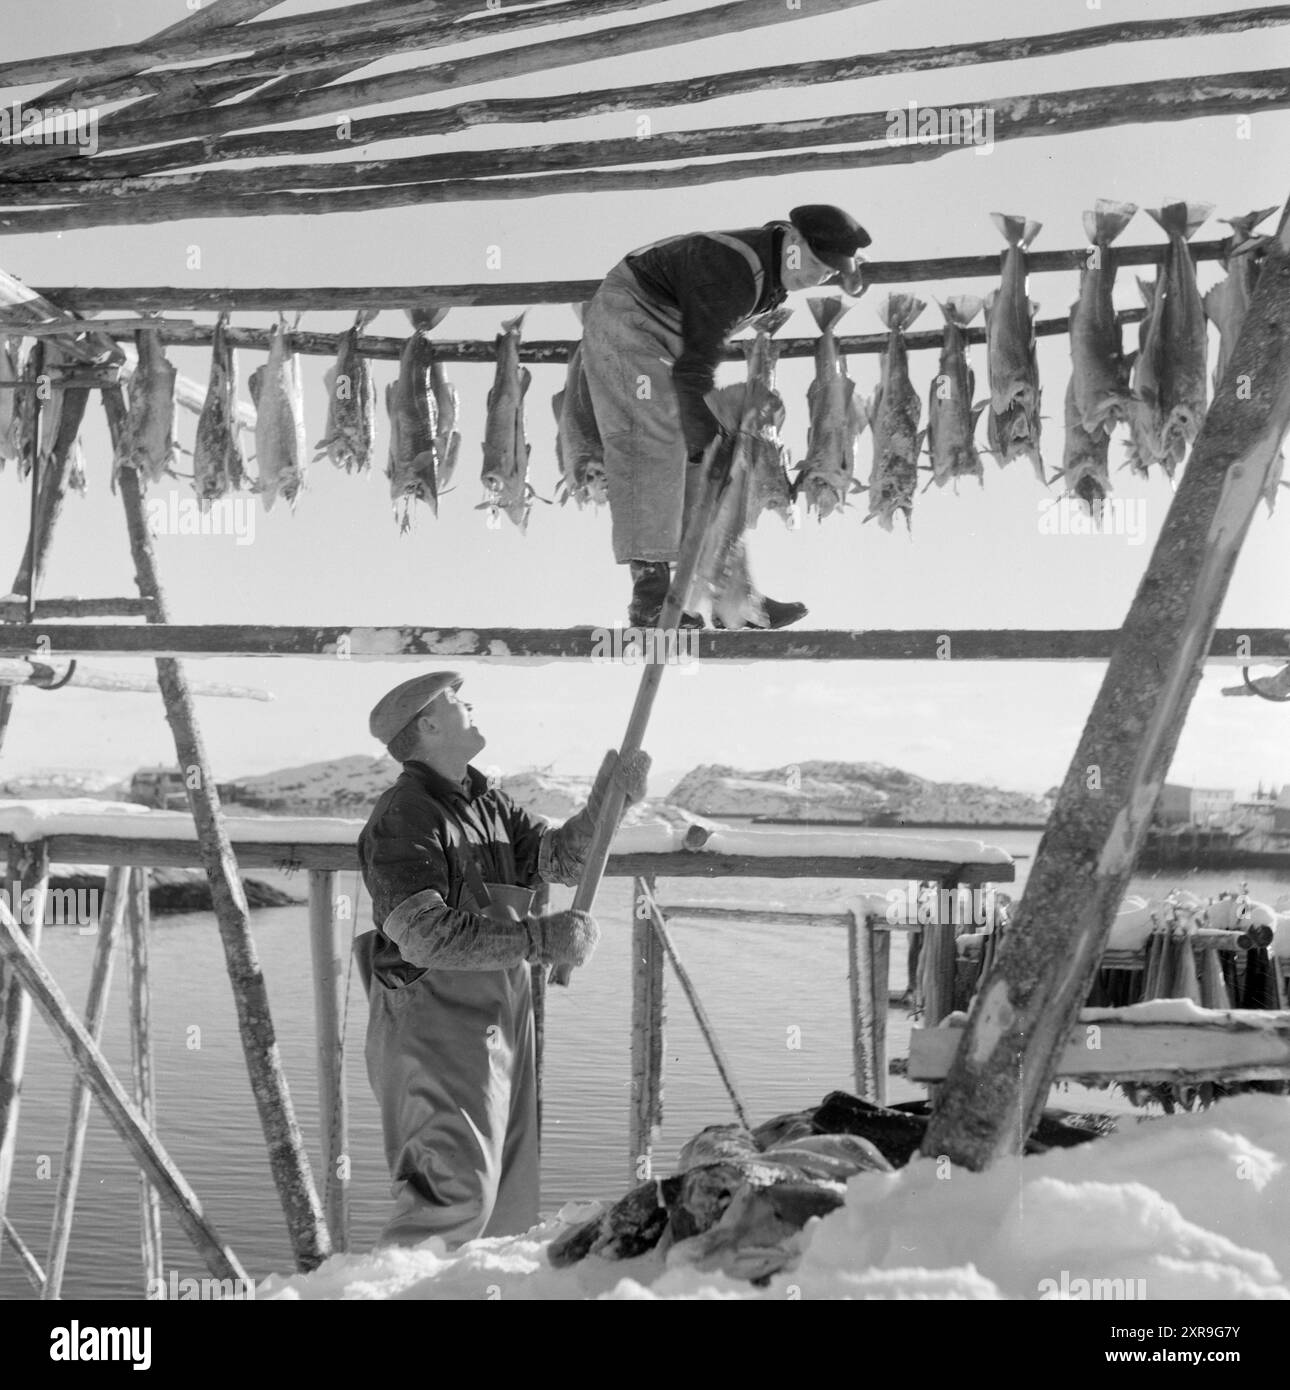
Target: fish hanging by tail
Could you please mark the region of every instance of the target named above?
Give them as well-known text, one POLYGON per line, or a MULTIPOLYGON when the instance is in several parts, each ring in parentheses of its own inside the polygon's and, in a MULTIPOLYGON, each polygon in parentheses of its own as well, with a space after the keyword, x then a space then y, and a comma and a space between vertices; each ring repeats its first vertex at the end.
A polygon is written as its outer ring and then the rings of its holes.
POLYGON ((975 476, 983 487, 984 467, 974 440, 977 421, 989 402, 974 405, 975 377, 967 357, 967 343, 964 330, 982 309, 982 299, 965 294, 949 297, 940 305, 945 323, 937 375, 929 389, 927 439, 933 480, 939 487, 965 476, 975 476))
POLYGON ((226 335, 230 315, 220 313, 213 334, 211 366, 208 388, 198 419, 193 457, 194 489, 198 498, 205 503, 221 497, 231 490, 245 487, 248 482, 240 438, 240 427, 237 417, 237 370, 234 350, 226 335))
POLYGON ((1136 204, 1097 199, 1093 210, 1083 213, 1085 231, 1091 244, 1080 273, 1079 297, 1072 306, 1069 323, 1072 378, 1075 389, 1075 403, 1084 432, 1101 431, 1109 435, 1117 424, 1128 423, 1133 396, 1130 386, 1130 361, 1123 352, 1122 329, 1117 320, 1112 298, 1116 269, 1111 243, 1120 235, 1138 210, 1136 204))
POLYGON ((820 330, 815 356, 815 375, 808 392, 809 423, 807 456, 797 468, 793 486, 793 497, 805 496, 807 509, 815 511, 821 520, 845 506, 849 494, 859 488, 855 478, 855 444, 867 421, 836 340, 833 328, 849 307, 838 295, 808 299, 808 306, 820 330))
POLYGON ((436 413, 430 378, 430 350, 424 329, 416 326, 402 347, 397 379, 386 387, 385 396, 390 433, 386 475, 389 480, 391 501, 402 533, 410 531, 415 503, 424 501, 436 516, 438 500, 437 479, 439 461, 436 446, 436 413))
POLYGON ((521 531, 525 531, 535 493, 527 480, 531 448, 525 439, 524 398, 531 381, 531 373, 520 364, 519 351, 524 312, 514 319, 505 322, 496 340, 497 364, 493 383, 487 398, 483 466, 480 474, 486 497, 479 509, 495 514, 503 511, 521 531))
POLYGON ((298 361, 289 341, 284 317, 280 314, 272 336, 268 361, 251 374, 248 385, 257 409, 255 432, 258 476, 257 489, 263 499, 266 511, 270 510, 280 495, 294 511, 298 495, 305 485, 308 463, 302 387, 298 361))
POLYGON ((128 387, 128 408, 121 450, 114 462, 114 472, 125 466, 137 469, 145 483, 156 483, 171 468, 175 455, 175 389, 178 373, 166 357, 160 332, 154 328, 136 330, 137 363, 128 387))
POLYGON ((912 530, 912 506, 917 483, 918 458, 923 437, 919 430, 922 401, 910 382, 904 332, 924 310, 925 302, 910 294, 891 294, 878 311, 888 331, 888 344, 881 357, 881 378, 868 411, 874 450, 873 465, 868 486, 869 508, 866 520, 876 517, 882 530, 892 530, 895 513, 902 512, 908 530, 912 530))
POLYGON ((755 384, 770 397, 770 406, 763 432, 753 441, 747 524, 754 528, 763 512, 768 510, 779 514, 788 525, 794 522, 792 484, 787 470, 788 454, 780 436, 785 417, 784 405, 775 385, 775 371, 780 349, 773 336, 791 319, 792 310, 782 307, 769 311, 752 321, 754 337, 743 344, 749 385, 755 384))
POLYGON ((352 327, 343 334, 338 341, 336 362, 327 371, 324 379, 328 397, 328 412, 324 437, 316 446, 315 461, 328 456, 335 466, 348 472, 364 473, 370 468, 375 447, 377 394, 368 359, 358 351, 359 334, 376 316, 376 310, 359 311, 352 327))
POLYGON ((987 359, 990 399, 987 425, 990 450, 1002 466, 1021 456, 1029 457, 1040 481, 1047 484, 1040 449, 1040 392, 1034 326, 1039 307, 1028 296, 1025 252, 1032 244, 1043 224, 1014 215, 996 213, 991 216, 1008 244, 1002 255, 1000 286, 986 297, 987 359))

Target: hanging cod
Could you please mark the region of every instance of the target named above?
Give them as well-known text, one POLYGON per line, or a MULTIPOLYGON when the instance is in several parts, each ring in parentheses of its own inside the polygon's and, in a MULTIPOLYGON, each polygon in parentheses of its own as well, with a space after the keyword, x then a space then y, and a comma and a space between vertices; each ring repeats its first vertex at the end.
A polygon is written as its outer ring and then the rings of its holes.
POLYGON ((1110 434, 1118 423, 1129 423, 1131 411, 1130 362, 1123 352, 1122 331, 1117 321, 1112 296, 1116 270, 1111 243, 1120 235, 1137 211, 1136 204, 1097 199, 1093 210, 1083 212, 1083 226, 1092 246, 1081 269, 1079 295, 1070 312, 1069 327, 1075 407, 1084 432, 1110 434))
POLYGON ((1207 404, 1206 358, 1208 330, 1193 262, 1186 243, 1212 212, 1212 205, 1175 202, 1147 212, 1169 236, 1164 265, 1153 287, 1139 281, 1148 314, 1140 328, 1140 348, 1134 372, 1134 420, 1129 448, 1131 469, 1146 476, 1152 463, 1158 463, 1171 479, 1201 427, 1207 404))
POLYGON ((783 401, 775 386, 775 372, 780 350, 772 337, 791 318, 791 309, 779 308, 767 312, 753 321, 754 338, 744 344, 748 384, 765 398, 766 410, 760 431, 750 443, 750 476, 746 521, 747 527, 755 527, 762 513, 768 510, 779 514, 787 525, 793 522, 792 485, 787 469, 788 453, 779 436, 786 416, 783 401))
MULTIPOLYGON (((448 380, 444 364, 436 358, 432 358, 429 368, 430 392, 434 407, 436 466, 436 493, 441 497, 448 487, 456 467, 461 438, 457 428, 459 413, 459 398, 456 389, 448 380)), ((413 327, 428 332, 443 322, 449 311, 447 306, 427 309, 420 308, 406 311, 413 327)))
POLYGON ((1065 437, 1063 463, 1060 475, 1065 481, 1066 495, 1077 497, 1095 520, 1100 521, 1102 505, 1111 489, 1109 473, 1109 457, 1110 433, 1099 425, 1090 432, 1086 429, 1078 405, 1075 380, 1073 375, 1068 383, 1065 401, 1065 437))
POLYGON ((873 466, 868 485, 869 509, 866 520, 876 517, 882 529, 892 531, 895 512, 903 513, 908 530, 912 530, 912 511, 922 437, 919 430, 921 399, 909 380, 904 332, 926 307, 924 302, 909 294, 891 294, 878 312, 890 335, 881 359, 881 379, 870 403, 868 413, 874 449, 873 466))
POLYGON ((846 505, 847 496, 859 487, 854 478, 856 442, 867 421, 835 339, 833 326, 848 309, 839 296, 808 299, 809 308, 820 330, 815 356, 816 373, 808 392, 809 423, 807 456, 797 468, 792 497, 805 496, 807 508, 816 512, 821 520, 846 505))
POLYGON ((258 475, 257 488, 268 511, 278 496, 282 496, 293 510, 298 495, 305 485, 307 469, 307 449, 301 381, 297 359, 288 342, 284 319, 280 314, 272 336, 268 361, 251 374, 248 385, 257 410, 255 432, 258 475))
MULTIPOLYGON (((84 495, 86 484, 84 455, 79 438, 79 432, 89 399, 89 389, 53 387, 43 403, 39 417, 39 456, 41 473, 58 459, 63 459, 65 487, 84 495)), ((46 343, 42 372, 65 370, 77 361, 55 341, 46 343)))
POLYGON ((129 383, 127 416, 120 452, 114 461, 114 471, 124 467, 136 469, 147 483, 155 483, 170 469, 175 453, 174 435, 176 410, 175 385, 178 372, 166 358, 160 334, 156 329, 141 329, 136 332, 137 362, 129 383))
POLYGON ((350 473, 364 473, 370 468, 375 447, 377 394, 368 359, 357 351, 360 332, 376 317, 376 311, 364 310, 359 312, 352 327, 339 337, 336 363, 326 371, 324 380, 328 396, 328 411, 324 437, 315 447, 314 462, 328 456, 334 465, 350 473))
POLYGON ((963 476, 975 476, 983 487, 984 467, 974 440, 977 421, 988 402, 973 405, 975 377, 967 358, 967 345, 964 331, 983 306, 981 299, 975 295, 950 296, 940 305, 945 322, 938 372, 929 389, 927 439, 933 477, 928 484, 944 485, 963 476))
POLYGON ((990 387, 988 434, 990 451, 1003 466, 1020 456, 1029 457, 1040 481, 1047 483, 1040 451, 1040 391, 1035 343, 1034 321, 1039 306, 1028 297, 1025 254, 1043 225, 1019 216, 995 213, 990 216, 1009 244, 1002 254, 1001 286, 984 299, 987 333, 987 364, 990 387))
POLYGON ((391 498, 402 534, 411 529, 413 507, 417 501, 426 502, 437 517, 439 456, 436 444, 437 412, 430 379, 430 350, 424 327, 416 326, 401 350, 398 377, 386 389, 386 403, 390 429, 390 440, 387 470, 391 498))
POLYGON ((219 498, 230 491, 245 487, 248 482, 241 443, 236 400, 237 378, 235 353, 226 336, 229 315, 223 312, 218 318, 213 335, 211 369, 207 393, 198 419, 193 457, 194 489, 198 498, 205 502, 219 498))
MULTIPOLYGON (((574 347, 569 360, 565 383, 552 399, 552 408, 557 423, 556 452, 560 475, 557 492, 561 506, 572 500, 580 509, 590 504, 597 506, 607 504, 607 480, 604 467, 603 446, 596 421, 587 377, 583 367, 582 346, 581 341, 574 347)), ((586 303, 574 306, 579 323, 583 322, 586 303)))
POLYGON ((6 460, 17 460, 19 456, 16 439, 17 407, 19 392, 6 388, 6 384, 17 382, 21 376, 21 338, 0 336, 0 471, 6 460))
POLYGON ((14 414, 11 429, 11 437, 17 460, 18 477, 23 480, 30 474, 37 452, 38 419, 40 402, 36 390, 38 379, 44 370, 45 340, 37 338, 22 359, 18 378, 24 385, 24 389, 15 392, 14 414))
POLYGON ((518 353, 524 314, 503 323, 503 332, 497 336, 497 368, 487 399, 485 435, 481 479, 487 499, 477 508, 494 514, 504 512, 523 534, 526 528, 534 494, 528 479, 530 448, 525 439, 524 420, 524 397, 531 380, 531 372, 521 366, 518 353))

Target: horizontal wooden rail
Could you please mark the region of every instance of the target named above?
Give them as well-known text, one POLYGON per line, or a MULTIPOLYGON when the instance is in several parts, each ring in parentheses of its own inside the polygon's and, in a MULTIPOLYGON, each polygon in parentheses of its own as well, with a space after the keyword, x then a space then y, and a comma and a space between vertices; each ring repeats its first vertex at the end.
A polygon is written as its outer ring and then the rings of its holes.
MULTIPOLYGON (((197 658, 261 656, 365 660, 425 659, 574 660, 640 666, 648 655, 680 661, 891 660, 982 661, 1107 661, 1120 636, 1119 629, 924 629, 703 631, 683 634, 680 652, 636 629, 578 627, 565 629, 302 626, 233 624, 154 624, 146 625, 69 623, 52 626, 11 624, 0 627, 0 655, 40 652, 46 658, 88 655, 197 658)), ((1290 629, 1249 627, 1217 629, 1206 660, 1232 665, 1285 661, 1290 654, 1290 629)))
POLYGON ((749 921, 766 925, 847 927, 853 920, 851 913, 820 913, 796 911, 774 911, 752 908, 727 908, 703 905, 668 904, 661 908, 666 921, 683 920, 749 921))
MULTIPOLYGON (((137 597, 126 596, 98 598, 62 598, 36 599, 35 616, 37 620, 78 619, 93 617, 138 617, 146 615, 151 600, 137 597)), ((26 598, 16 600, 6 599, 0 601, 0 622, 22 622, 26 620, 26 598)))
MULTIPOLYGON (((36 292, 63 310, 81 312, 206 311, 215 312, 395 309, 433 304, 448 307, 506 307, 535 304, 575 304, 588 300, 600 285, 600 279, 443 285, 220 287, 180 286, 132 286, 110 287, 59 286, 42 288, 36 292)), ((869 285, 914 283, 977 277, 997 277, 1001 268, 999 252, 976 255, 900 260, 874 260, 865 265, 865 279, 869 285)), ((1087 261, 1088 247, 1030 252, 1026 256, 1028 274, 1078 271, 1087 261)), ((1166 256, 1166 243, 1115 247, 1116 267, 1158 264, 1166 256)), ((1188 248, 1196 261, 1218 260, 1228 243, 1221 239, 1194 243, 1188 248)))

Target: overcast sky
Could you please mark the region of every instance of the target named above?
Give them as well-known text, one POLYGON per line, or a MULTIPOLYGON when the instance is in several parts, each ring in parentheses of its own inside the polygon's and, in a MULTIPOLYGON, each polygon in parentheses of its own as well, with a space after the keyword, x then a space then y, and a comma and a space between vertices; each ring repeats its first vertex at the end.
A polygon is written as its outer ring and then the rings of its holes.
MULTIPOLYGON (((690 189, 456 204, 357 215, 205 221, 0 238, 0 265, 30 284, 327 285, 598 278, 632 247, 675 232, 757 225, 803 202, 836 202, 872 231, 871 259, 977 254, 1003 247, 988 214, 1013 211, 1043 222, 1037 250, 1083 245, 1081 212, 1100 196, 1155 206, 1178 197, 1216 204, 1202 240, 1225 233, 1217 218, 1285 201, 1290 114, 1257 115, 1245 140, 1234 116, 1018 141, 908 166, 719 183, 690 189)), ((397 534, 382 473, 388 436, 382 411, 374 475, 356 479, 317 463, 296 509, 257 514, 253 544, 218 536, 159 536, 156 547, 174 622, 538 626, 610 623, 623 617, 630 584, 610 556, 608 515, 537 504, 527 533, 487 529, 476 504, 488 366, 458 363, 449 369, 463 399, 457 488, 407 536, 397 534)), ((1103 671, 1088 664, 783 663, 736 667, 725 661, 666 676, 648 742, 658 770, 654 792, 700 760, 765 768, 807 758, 874 759, 942 780, 973 779, 1040 791, 1062 779, 1103 671)), ((766 593, 807 603, 814 628, 1116 627, 1123 619, 1172 496, 1167 482, 1114 473, 1116 495, 1141 503, 1142 536, 1045 535, 1038 517, 1044 493, 1024 460, 1004 470, 988 459, 986 483, 919 496, 911 536, 861 524, 863 508, 790 532, 768 515, 751 538, 756 577, 766 593)), ((1225 4, 1066 0, 890 0, 819 18, 804 17, 769 29, 470 89, 455 98, 556 93, 889 48, 944 44, 1171 14, 1219 12, 1225 4)), ((1069 57, 787 90, 652 114, 655 131, 924 105, 983 104, 993 96, 1288 64, 1290 30, 1269 29, 1242 36, 1114 47, 1069 57)), ((367 711, 385 689, 417 671, 413 664, 223 660, 190 664, 192 675, 270 688, 274 704, 202 700, 206 744, 220 778, 377 749, 366 732, 367 711)), ((640 671, 584 665, 496 666, 464 663, 492 764, 588 772, 621 736, 640 671)), ((174 755, 158 698, 68 691, 21 694, 0 763, 0 777, 49 766, 124 772, 174 755)), ((1286 712, 1264 702, 1220 697, 1240 672, 1211 666, 1194 703, 1173 771, 1174 779, 1247 791, 1257 780, 1290 781, 1286 712)), ((134 592, 120 501, 109 493, 106 432, 93 405, 86 429, 90 491, 66 506, 54 544, 45 595, 134 592)), ((184 16, 183 0, 17 6, 5 21, 9 56, 132 41, 184 16)), ((1260 506, 1221 617, 1223 627, 1286 625, 1290 492, 1273 519, 1260 506)), ((634 135, 634 112, 540 127, 485 127, 451 139, 452 149, 634 135)), ((528 413, 534 487, 549 498, 557 476, 550 398, 562 385, 563 367, 534 366, 528 413)), ((1040 340, 1046 462, 1060 466, 1068 341, 1040 340)), ((0 586, 8 586, 24 543, 27 496, 10 465, 0 480, 0 586)), ((786 361, 778 373, 794 460, 804 454, 810 361, 786 361)), ((1042 318, 1065 315, 1077 289, 1074 273, 1031 277, 1042 318)), ((574 338, 579 328, 569 306, 535 306, 524 324, 528 338, 574 338)), ((324 432, 323 358, 302 358, 309 441, 324 432)), ((490 338, 512 310, 453 310, 441 333, 490 338)), ((992 287, 986 279, 914 287, 929 304, 916 328, 939 326, 935 297, 992 287)), ((852 306, 841 331, 877 332, 881 286, 852 306)), ((201 349, 172 350, 178 369, 204 383, 210 363, 201 349)), ((858 356, 849 368, 866 396, 877 380, 878 358, 858 356)), ((924 401, 937 357, 917 352, 910 371, 924 401)), ((1121 239, 1130 245, 1162 239, 1143 211, 1121 239)), ((815 332, 802 295, 784 336, 815 332)), ((337 332, 351 316, 312 313, 304 328, 337 332)), ((1121 308, 1140 302, 1131 269, 1115 290, 1121 308)), ((403 335, 403 315, 384 313, 371 331, 403 335)), ((376 147, 381 156, 425 152, 423 141, 376 147)), ((533 30, 477 48, 539 41, 533 30)), ((238 366, 244 380, 262 355, 242 352, 238 366)), ((181 443, 191 448, 194 417, 181 415, 181 443)), ((1221 276, 1213 262, 1200 267, 1202 290, 1221 276)), ((857 473, 867 479, 872 452, 866 435, 857 473)), ((244 314, 235 324, 268 326, 268 314, 244 314)), ((375 364, 381 396, 394 364, 375 364)), ((409 108, 452 103, 443 95, 404 104, 409 108)), ((971 353, 983 385, 984 349, 971 353)), ((273 13, 319 8, 312 0, 273 13)))

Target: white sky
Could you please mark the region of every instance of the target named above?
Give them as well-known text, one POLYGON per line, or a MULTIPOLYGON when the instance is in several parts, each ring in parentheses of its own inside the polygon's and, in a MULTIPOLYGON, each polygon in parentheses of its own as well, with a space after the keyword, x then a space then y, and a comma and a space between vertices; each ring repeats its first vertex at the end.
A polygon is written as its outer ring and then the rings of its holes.
MULTIPOLYGON (((757 225, 802 202, 838 202, 873 232, 872 259, 984 253, 1003 246, 988 214, 1014 211, 1042 221, 1038 250, 1082 245, 1081 212, 1101 196, 1152 206, 1176 197, 1215 203, 1215 218, 1284 202, 1290 114, 1256 115, 1251 140, 1238 139, 1235 116, 1002 143, 988 157, 961 150, 924 164, 667 190, 444 205, 359 215, 186 222, 0 239, 0 264, 29 284, 424 284, 598 277, 632 247, 673 232, 757 225), (488 246, 501 247, 501 268, 486 268, 488 246)), ((223 536, 157 538, 173 621, 550 627, 610 623, 623 617, 630 584, 610 558, 608 515, 536 505, 527 536, 485 529, 477 482, 489 366, 453 364, 463 404, 457 490, 401 538, 387 504, 383 417, 374 476, 356 480, 318 463, 295 512, 258 513, 251 546, 223 536)), ((1039 791, 1061 780, 1103 673, 1099 665, 872 663, 734 665, 718 661, 689 674, 667 673, 648 743, 658 769, 655 792, 700 760, 763 768, 806 758, 875 759, 939 779, 975 779, 1039 791)), ((989 459, 985 487, 920 495, 911 537, 861 525, 863 510, 791 533, 767 516, 752 538, 755 573, 765 592, 809 604, 809 628, 1114 627, 1123 619, 1172 496, 1166 482, 1114 474, 1117 495, 1145 500, 1146 540, 1040 534, 1041 490, 1024 460, 1003 471, 989 459)), ((895 47, 936 45, 1149 17, 1222 11, 1231 5, 1138 0, 882 1, 847 12, 407 103, 410 108, 469 98, 586 89, 895 47)), ((991 97, 1170 76, 1279 67, 1290 63, 1290 29, 1104 49, 1071 57, 779 91, 653 114, 656 131, 920 105, 981 104, 991 97)), ((378 748, 366 734, 366 712, 383 691, 418 669, 407 664, 229 660, 190 664, 192 675, 272 688, 275 704, 202 700, 207 749, 221 778, 378 748)), ((468 691, 491 745, 480 761, 590 772, 621 735, 640 671, 560 663, 537 668, 467 663, 468 691)), ((22 694, 0 762, 0 777, 42 767, 128 770, 174 756, 158 699, 71 691, 22 694)), ((1198 691, 1173 771, 1174 779, 1246 790, 1258 780, 1290 781, 1285 710, 1217 694, 1240 673, 1213 667, 1198 691)), ((68 501, 55 540, 45 595, 134 593, 120 503, 109 494, 106 432, 93 402, 86 433, 90 495, 68 501)), ((6 20, 5 51, 13 56, 136 40, 184 16, 183 0, 79 1, 19 7, 6 20)), ((1284 626, 1290 494, 1271 520, 1261 506, 1232 583, 1221 626, 1284 626)), ((540 127, 485 127, 450 140, 457 149, 635 134, 635 112, 540 127)), ((550 402, 565 369, 536 365, 528 412, 534 486, 550 497, 557 476, 550 402)), ((1047 463, 1061 464, 1066 338, 1040 340, 1047 463)), ((0 584, 9 585, 25 536, 27 497, 10 468, 0 481, 0 584)), ((793 458, 804 453, 809 360, 780 365, 793 458)), ((1075 274, 1034 275, 1030 289, 1045 318, 1065 313, 1076 292, 1075 274)), ((321 438, 326 411, 322 358, 303 358, 308 438, 321 438)), ((440 333, 490 338, 510 310, 453 310, 440 333)), ((529 338, 577 336, 571 308, 534 306, 524 325, 529 338)), ((929 306, 916 328, 938 326, 934 295, 990 289, 990 279, 916 287, 929 306)), ((881 286, 850 308, 843 331, 877 332, 881 286)), ((204 382, 209 362, 201 349, 172 349, 179 370, 204 382)), ((913 354, 912 377, 925 401, 935 353, 913 354)), ((1162 239, 1144 212, 1121 238, 1131 244, 1162 239)), ((863 394, 877 381, 876 356, 849 363, 863 394)), ((350 315, 306 314, 304 328, 335 332, 350 315)), ((814 333, 801 295, 784 336, 814 333)), ((1122 274, 1116 304, 1138 304, 1132 269, 1122 274)), ((371 331, 402 335, 404 316, 385 313, 371 331)), ((376 155, 424 152, 411 144, 374 147, 376 155)), ((194 417, 181 415, 181 442, 191 448, 194 417)), ((871 451, 865 436, 858 473, 867 480, 871 451)), ((972 351, 979 384, 985 381, 984 349, 972 351)), ((243 384, 260 355, 240 354, 243 384)), ((377 363, 378 385, 392 379, 394 364, 377 363)), ((268 314, 248 314, 235 323, 267 326, 268 314)), ((1202 289, 1221 274, 1206 262, 1202 289)), ((272 14, 318 9, 314 0, 272 14)), ((1226 230, 1212 219, 1201 240, 1226 230)))

